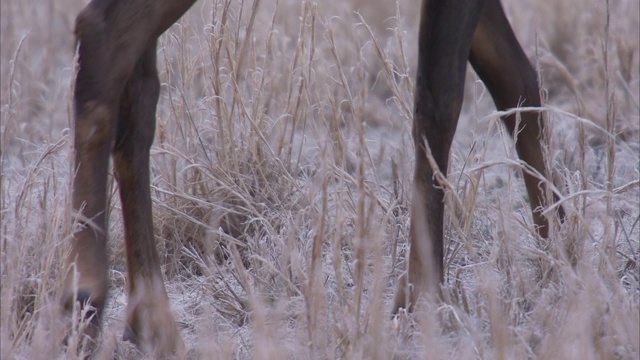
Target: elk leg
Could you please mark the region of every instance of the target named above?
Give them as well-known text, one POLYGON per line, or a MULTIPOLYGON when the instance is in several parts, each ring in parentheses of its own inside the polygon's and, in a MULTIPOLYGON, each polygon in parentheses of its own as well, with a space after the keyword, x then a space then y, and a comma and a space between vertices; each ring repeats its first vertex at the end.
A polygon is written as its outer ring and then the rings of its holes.
MULTIPOLYGON (((476 32, 473 37, 469 59, 474 69, 486 85, 498 109, 504 110, 521 106, 530 107, 541 107, 541 102, 536 73, 517 40, 501 6, 499 0, 488 0, 483 8, 476 32)), ((522 112, 519 125, 516 131, 516 115, 505 116, 502 120, 511 134, 516 133, 516 148, 520 158, 541 174, 545 174, 545 165, 540 142, 543 135, 543 122, 541 114, 536 112, 522 112)), ((548 235, 548 222, 541 212, 547 202, 540 181, 537 177, 524 173, 524 180, 538 233, 545 239, 548 235)), ((559 208, 559 218, 564 218, 563 208, 559 208)))
POLYGON ((151 346, 151 350, 165 354, 175 352, 181 340, 169 306, 154 238, 150 184, 149 156, 155 130, 155 116, 160 87, 156 65, 156 46, 155 41, 138 61, 131 76, 126 84, 121 98, 116 141, 113 153, 117 180, 119 184, 125 229, 126 254, 128 273, 128 287, 129 301, 127 307, 127 327, 125 331, 124 338, 140 345, 151 346), (167 348, 162 350, 157 347, 167 348))
POLYGON ((82 12, 78 17, 76 25, 76 34, 80 43, 79 50, 79 66, 74 95, 75 129, 74 145, 75 155, 75 175, 73 181, 72 204, 74 213, 78 216, 80 227, 71 240, 71 251, 67 259, 67 272, 62 298, 64 306, 67 310, 71 309, 75 301, 79 301, 82 306, 89 304, 93 310, 88 312, 86 316, 91 317, 91 323, 85 334, 94 339, 99 332, 102 313, 106 300, 108 289, 108 263, 106 247, 107 235, 106 223, 107 219, 107 184, 109 157, 115 134, 114 122, 117 103, 103 96, 104 79, 101 75, 106 53, 103 47, 103 30, 98 26, 90 26, 93 19, 90 9, 82 12), (74 264, 76 272, 72 270, 74 264))
MULTIPOLYGON (((94 310, 90 328, 85 332, 94 340, 99 332, 101 315, 105 304, 108 290, 108 267, 106 250, 107 232, 106 186, 108 175, 109 153, 113 148, 116 135, 116 118, 121 116, 120 103, 125 84, 139 83, 140 79, 129 80, 144 52, 155 46, 156 38, 179 18, 196 0, 93 0, 81 11, 76 20, 76 35, 79 42, 79 67, 74 95, 75 127, 76 176, 74 177, 72 205, 83 227, 73 236, 71 252, 67 260, 70 269, 75 264, 77 276, 71 271, 66 277, 62 300, 66 308, 70 308, 76 300, 89 304, 94 310)), ((148 177, 148 165, 143 175, 120 175, 121 184, 130 191, 143 193, 142 197, 148 198, 149 188, 143 189, 140 182, 127 178, 148 177)), ((143 277, 153 272, 145 272, 134 266, 134 273, 143 277)), ((128 239, 139 237, 139 233, 129 231, 128 239)), ((118 124, 119 139, 122 140, 122 125, 118 124)), ((150 282, 156 281, 156 276, 144 279, 150 282)), ((152 100, 154 110, 158 90, 152 100)), ((134 109, 130 104, 123 108, 134 109)), ((134 255, 138 259, 146 255, 134 255)), ((132 195, 124 194, 125 200, 132 195)), ((152 101, 143 96, 144 101, 152 101)), ((124 161, 116 159, 117 164, 124 161)))
POLYGON ((434 179, 434 170, 427 159, 426 145, 428 146, 440 171, 446 176, 450 149, 462 103, 466 67, 472 36, 478 20, 482 1, 471 2, 423 1, 419 38, 419 49, 418 68, 416 84, 413 135, 415 146, 415 160, 414 191, 411 210, 410 249, 407 273, 400 278, 395 295, 393 311, 397 312, 399 308, 411 309, 416 303, 420 295, 427 292, 435 296, 439 290, 438 285, 443 279, 443 258, 444 254, 443 233, 444 194, 434 179))

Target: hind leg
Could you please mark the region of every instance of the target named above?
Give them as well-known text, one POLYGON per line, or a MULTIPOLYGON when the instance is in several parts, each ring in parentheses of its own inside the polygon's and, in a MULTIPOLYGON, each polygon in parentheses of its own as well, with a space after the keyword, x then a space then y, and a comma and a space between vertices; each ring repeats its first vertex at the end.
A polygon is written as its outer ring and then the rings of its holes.
POLYGON ((154 352, 164 354, 173 353, 183 345, 170 309, 163 281, 159 259, 154 239, 150 190, 149 155, 154 136, 156 105, 158 100, 160 86, 156 66, 156 47, 155 42, 141 57, 124 89, 120 104, 116 141, 113 153, 116 175, 118 181, 125 225, 125 235, 128 277, 128 287, 129 301, 127 307, 125 338, 154 352))
MULTIPOLYGON (((484 6, 478 26, 473 38, 469 59, 474 69, 489 89, 496 106, 500 110, 521 107, 541 107, 540 92, 536 73, 517 40, 500 4, 499 0, 489 0, 484 6)), ((545 163, 541 147, 541 140, 543 136, 543 124, 542 114, 530 111, 521 113, 520 121, 516 130, 516 114, 501 118, 511 134, 515 133, 517 138, 516 147, 519 157, 540 174, 545 174, 545 163)), ((524 179, 537 232, 544 238, 548 237, 549 226, 548 221, 540 212, 549 205, 540 179, 525 172, 524 179)), ((558 218, 564 220, 564 209, 558 206, 558 218)), ((557 201, 558 197, 554 195, 549 197, 557 201)))

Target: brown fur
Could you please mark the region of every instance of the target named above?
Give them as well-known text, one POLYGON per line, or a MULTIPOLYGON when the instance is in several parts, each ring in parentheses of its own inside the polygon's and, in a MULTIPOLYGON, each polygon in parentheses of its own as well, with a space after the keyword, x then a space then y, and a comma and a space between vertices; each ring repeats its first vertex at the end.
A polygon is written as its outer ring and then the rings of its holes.
MULTIPOLYGON (((106 203, 109 156, 113 155, 123 209, 128 273, 128 294, 126 338, 160 354, 182 352, 182 341, 170 311, 154 240, 149 182, 149 151, 154 138, 156 106, 159 94, 159 83, 156 65, 156 39, 193 4, 196 0, 94 0, 77 16, 76 33, 79 43, 79 68, 74 95, 76 171, 73 187, 73 208, 79 215, 84 227, 75 234, 68 263, 74 264, 78 274, 69 273, 62 298, 68 309, 76 301, 95 307, 92 325, 86 334, 95 338, 98 334, 108 291, 107 232, 106 203)), ((427 159, 427 143, 440 171, 446 174, 449 152, 462 102, 466 62, 470 62, 489 89, 497 106, 500 110, 521 106, 541 106, 535 72, 515 38, 498 0, 480 1, 424 1, 421 15, 418 70, 415 95, 415 112, 413 132, 416 156, 410 244, 411 248, 407 275, 400 279, 394 302, 394 311, 413 306, 423 292, 432 292, 443 279, 443 192, 434 186, 434 172, 427 159)), ((539 140, 542 135, 542 122, 538 113, 523 113, 517 133, 517 150, 522 159, 541 174, 546 173, 539 140)), ((545 195, 535 177, 525 175, 525 181, 539 235, 547 237, 548 223, 539 210, 545 206, 545 195)), ((510 132, 515 130, 515 115, 503 119, 510 132)))
MULTIPOLYGON (((407 274, 400 279, 393 304, 394 313, 400 308, 411 308, 425 291, 438 294, 438 284, 444 280, 443 263, 444 250, 443 237, 444 192, 435 187, 434 170, 427 160, 426 140, 440 172, 446 174, 449 153, 462 103, 466 64, 468 60, 489 90, 498 110, 520 107, 540 107, 541 103, 536 74, 518 42, 498 0, 472 1, 423 1, 419 39, 419 54, 415 96, 415 108, 413 129, 416 157, 410 240, 411 248, 407 274)), ((543 123, 540 113, 523 111, 517 131, 515 114, 502 119, 512 136, 516 130, 516 147, 519 155, 527 164, 541 174, 545 174, 545 165, 540 143, 543 132, 543 123)), ((546 238, 548 234, 548 221, 540 214, 546 203, 545 194, 538 178, 525 173, 524 178, 534 219, 539 235, 546 238)), ((559 207, 559 218, 564 218, 564 211, 559 207)))

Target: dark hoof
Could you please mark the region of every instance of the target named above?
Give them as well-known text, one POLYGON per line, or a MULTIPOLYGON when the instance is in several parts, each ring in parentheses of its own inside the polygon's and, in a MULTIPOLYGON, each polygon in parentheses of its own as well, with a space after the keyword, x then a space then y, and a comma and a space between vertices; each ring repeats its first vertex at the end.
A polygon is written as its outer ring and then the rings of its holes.
POLYGON ((124 330, 122 339, 125 341, 129 342, 134 345, 140 350, 140 343, 137 336, 130 326, 126 325, 124 330))

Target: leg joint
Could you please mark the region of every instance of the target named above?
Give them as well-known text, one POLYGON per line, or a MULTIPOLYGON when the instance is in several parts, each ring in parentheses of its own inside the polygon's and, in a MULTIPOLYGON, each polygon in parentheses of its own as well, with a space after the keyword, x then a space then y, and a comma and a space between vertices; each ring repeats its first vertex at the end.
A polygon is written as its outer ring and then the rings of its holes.
POLYGON ((82 104, 77 104, 77 108, 75 132, 75 143, 76 151, 83 153, 92 152, 103 146, 109 146, 113 139, 113 114, 109 105, 95 101, 89 101, 82 104))

